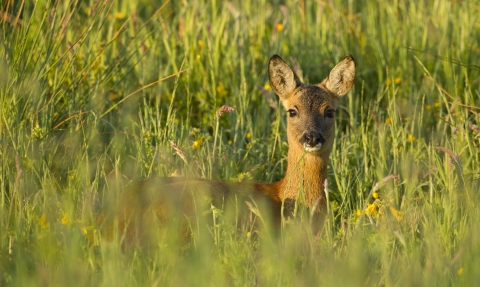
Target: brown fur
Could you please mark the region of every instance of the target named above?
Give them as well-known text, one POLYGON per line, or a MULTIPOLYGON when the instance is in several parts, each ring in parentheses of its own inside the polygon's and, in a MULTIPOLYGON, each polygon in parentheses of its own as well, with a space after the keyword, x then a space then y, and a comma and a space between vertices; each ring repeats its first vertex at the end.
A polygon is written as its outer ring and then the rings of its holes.
MULTIPOLYGON (((355 74, 355 63, 353 57, 347 56, 334 67, 327 78, 317 85, 306 85, 300 82, 287 64, 279 56, 273 55, 269 63, 269 78, 271 87, 279 97, 288 114, 287 135, 289 145, 287 171, 283 179, 275 183, 231 183, 199 179, 191 180, 168 178, 151 179, 130 188, 122 196, 118 212, 119 230, 125 233, 127 241, 145 237, 153 225, 152 220, 161 222, 177 217, 194 218, 212 205, 218 208, 226 207, 231 200, 244 205, 244 201, 263 202, 265 210, 275 222, 280 222, 282 205, 286 216, 293 213, 296 202, 310 208, 316 206, 316 211, 321 212, 325 207, 324 182, 327 177, 327 165, 334 141, 335 123, 333 115, 340 97, 347 93, 353 85, 355 74), (315 148, 314 144, 307 144, 313 141, 323 142, 319 150, 306 152, 306 147, 315 148)), ((187 229, 180 232, 188 233, 187 229)))

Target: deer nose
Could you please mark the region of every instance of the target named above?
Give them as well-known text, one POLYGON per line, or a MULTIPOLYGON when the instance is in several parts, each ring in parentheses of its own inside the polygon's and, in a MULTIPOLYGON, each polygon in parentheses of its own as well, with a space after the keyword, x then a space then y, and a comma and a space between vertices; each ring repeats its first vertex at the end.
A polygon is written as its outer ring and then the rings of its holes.
POLYGON ((312 147, 316 146, 320 144, 322 145, 325 143, 325 139, 321 133, 315 132, 307 132, 301 137, 300 142, 303 145, 307 145, 311 147, 312 147))

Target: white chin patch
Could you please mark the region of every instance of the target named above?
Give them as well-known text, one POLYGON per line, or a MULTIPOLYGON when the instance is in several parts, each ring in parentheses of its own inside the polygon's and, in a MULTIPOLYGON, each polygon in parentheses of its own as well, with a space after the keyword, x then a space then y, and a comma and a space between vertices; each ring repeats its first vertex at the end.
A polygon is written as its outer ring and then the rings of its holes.
POLYGON ((304 143, 304 148, 306 152, 315 152, 320 150, 322 146, 322 144, 320 143, 315 146, 313 147, 308 146, 305 144, 304 143))

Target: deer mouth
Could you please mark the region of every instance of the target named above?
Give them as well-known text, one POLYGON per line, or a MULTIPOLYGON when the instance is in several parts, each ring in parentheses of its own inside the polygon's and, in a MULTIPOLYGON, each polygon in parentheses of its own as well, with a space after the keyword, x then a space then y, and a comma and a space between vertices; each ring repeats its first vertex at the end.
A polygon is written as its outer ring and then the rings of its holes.
POLYGON ((322 146, 322 143, 318 143, 317 145, 313 146, 308 145, 305 143, 304 142, 303 146, 306 152, 315 152, 320 150, 322 146))

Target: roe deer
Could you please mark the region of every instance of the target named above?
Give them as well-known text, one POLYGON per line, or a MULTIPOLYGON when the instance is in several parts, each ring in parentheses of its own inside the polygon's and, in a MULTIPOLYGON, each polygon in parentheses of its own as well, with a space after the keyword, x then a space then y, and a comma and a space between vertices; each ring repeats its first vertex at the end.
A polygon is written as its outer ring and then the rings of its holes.
MULTIPOLYGON (((334 141, 335 129, 335 113, 339 99, 349 91, 353 85, 356 69, 353 57, 348 55, 336 65, 321 83, 314 85, 307 85, 300 82, 290 67, 276 54, 270 58, 268 70, 270 85, 281 101, 287 112, 288 163, 285 177, 277 183, 232 183, 199 179, 158 178, 147 180, 131 187, 122 195, 118 219, 120 232, 126 232, 126 238, 131 240, 133 235, 144 236, 153 220, 163 221, 176 216, 187 220, 197 212, 198 202, 206 203, 205 210, 212 205, 222 209, 228 201, 237 196, 249 198, 266 203, 267 212, 278 223, 282 215, 289 215, 293 213, 296 202, 309 208, 315 208, 319 214, 325 207, 324 182, 327 177, 327 165, 334 141)), ((237 200, 242 206, 244 201, 237 200)))

